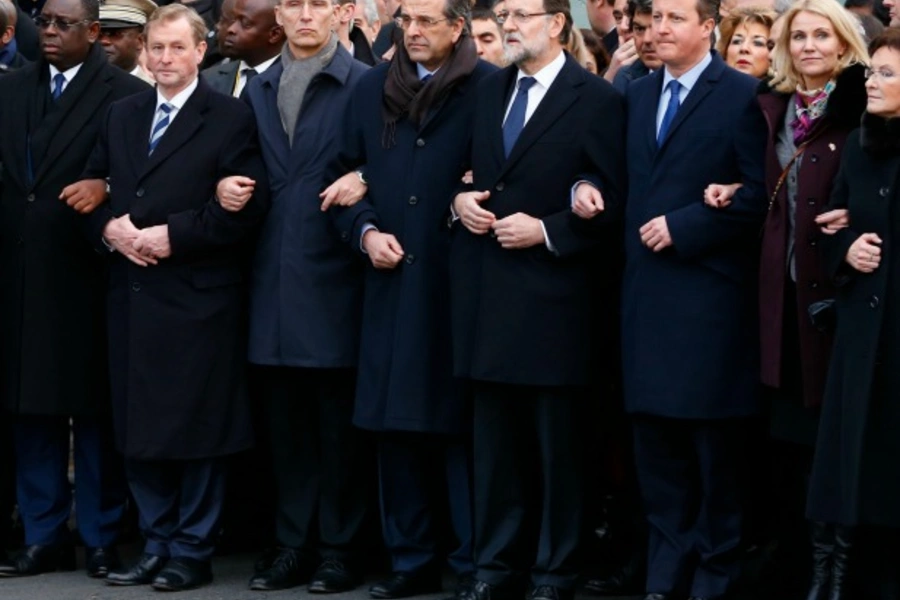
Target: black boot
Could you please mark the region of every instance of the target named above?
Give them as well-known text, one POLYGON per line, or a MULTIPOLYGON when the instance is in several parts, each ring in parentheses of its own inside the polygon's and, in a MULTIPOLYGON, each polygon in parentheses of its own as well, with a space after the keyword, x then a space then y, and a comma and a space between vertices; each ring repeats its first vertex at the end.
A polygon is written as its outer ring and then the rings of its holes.
POLYGON ((828 594, 831 578, 832 557, 834 552, 834 527, 827 523, 814 521, 810 523, 812 548, 812 578, 809 591, 807 595, 807 600, 829 600, 828 594))
POLYGON ((853 532, 852 528, 841 526, 834 526, 834 549, 832 557, 831 574, 831 590, 827 600, 846 600, 850 599, 849 582, 849 568, 851 556, 853 532))

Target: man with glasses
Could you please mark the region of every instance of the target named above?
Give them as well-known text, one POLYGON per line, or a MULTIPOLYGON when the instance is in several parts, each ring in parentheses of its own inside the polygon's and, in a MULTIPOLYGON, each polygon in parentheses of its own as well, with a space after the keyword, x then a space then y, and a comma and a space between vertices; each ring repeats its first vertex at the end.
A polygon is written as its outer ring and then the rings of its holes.
POLYGON ((125 485, 120 462, 112 444, 104 326, 105 270, 102 258, 83 235, 83 218, 76 212, 91 210, 91 202, 74 200, 76 211, 66 205, 63 188, 78 179, 88 159, 107 108, 114 101, 148 88, 145 83, 110 65, 99 43, 99 7, 96 0, 48 0, 37 18, 43 54, 39 61, 0 79, 0 160, 3 172, 0 213, 0 407, 13 414, 19 512, 25 527, 25 547, 6 568, 0 568, 0 576, 19 576, 75 568, 73 541, 66 526, 73 502, 68 480, 70 432, 74 437, 75 489, 78 529, 86 548, 87 572, 100 578, 118 563, 114 548, 125 503, 125 485))
POLYGON ((111 63, 116 66, 151 85, 155 82, 138 62, 143 49, 143 27, 157 6, 152 0, 108 0, 100 7, 100 22, 101 28, 100 41, 111 63))
POLYGON ((369 589, 373 599, 399 598, 440 591, 442 559, 437 548, 441 528, 437 507, 448 504, 456 544, 448 559, 463 584, 472 572, 468 434, 471 425, 462 387, 452 378, 448 276, 450 232, 447 227, 449 202, 465 171, 463 164, 469 148, 477 83, 495 68, 479 60, 470 33, 469 0, 405 0, 397 21, 404 37, 390 63, 377 66, 363 76, 350 102, 345 139, 333 174, 343 176, 324 193, 324 206, 341 205, 334 216, 341 237, 367 261, 354 424, 377 434, 382 527, 385 542, 391 556, 393 575, 369 589), (350 208, 344 206, 364 197, 350 208))
POLYGON ((507 0, 502 19, 507 56, 514 65, 485 80, 479 89, 470 164, 474 179, 472 189, 455 196, 450 268, 455 375, 472 381, 474 412, 474 513, 476 580, 466 600, 519 600, 524 596, 519 574, 530 573, 530 600, 572 600, 578 572, 577 550, 584 525, 583 424, 601 342, 597 335, 601 322, 598 307, 614 305, 601 295, 613 289, 601 274, 611 262, 624 201, 624 108, 621 98, 608 83, 590 74, 562 50, 571 35, 572 19, 568 0, 507 0), (572 212, 573 204, 589 204, 598 216, 582 223, 572 212))

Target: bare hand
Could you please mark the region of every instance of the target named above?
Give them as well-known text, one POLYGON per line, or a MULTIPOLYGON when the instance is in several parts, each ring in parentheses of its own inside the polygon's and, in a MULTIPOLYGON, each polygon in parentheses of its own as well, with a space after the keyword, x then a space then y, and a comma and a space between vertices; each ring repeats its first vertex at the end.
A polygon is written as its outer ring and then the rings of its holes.
POLYGON ((849 226, 849 214, 847 209, 835 209, 821 214, 816 217, 815 222, 821 227, 821 232, 828 235, 832 235, 838 231, 849 226))
POLYGON ((576 187, 573 207, 572 210, 578 216, 584 219, 590 219, 604 210, 604 204, 602 195, 598 189, 591 184, 583 182, 576 187))
POLYGON ((82 214, 89 214, 107 199, 107 182, 103 179, 85 179, 64 187, 58 199, 65 201, 67 205, 82 214))
POLYGON ((616 74, 622 67, 626 67, 632 65, 638 58, 638 53, 633 38, 618 47, 611 58, 609 67, 603 77, 609 82, 612 82, 616 74))
POLYGON ((333 183, 318 196, 323 200, 321 206, 321 210, 326 211, 332 206, 343 206, 347 207, 355 205, 360 200, 364 197, 367 191, 367 186, 362 183, 356 172, 352 172, 346 174, 333 183))
POLYGON ((852 268, 863 273, 871 273, 879 267, 881 256, 881 250, 880 246, 882 241, 878 235, 874 233, 864 233, 852 244, 848 250, 846 257, 846 261, 852 268))
POLYGON ((704 201, 706 205, 715 208, 725 208, 731 204, 731 199, 742 186, 739 182, 734 184, 711 184, 704 190, 704 201))
POLYGON ((394 269, 402 259, 404 255, 403 249, 394 235, 380 232, 374 229, 370 229, 364 234, 362 242, 363 247, 367 253, 373 265, 377 269, 394 269))
POLYGON ((661 216, 653 219, 640 228, 641 242, 656 253, 668 247, 672 246, 672 241, 665 216, 661 216))
POLYGON ((142 257, 139 253, 134 250, 133 245, 140 232, 130 220, 130 215, 126 214, 121 217, 110 220, 105 227, 102 235, 104 240, 118 252, 137 265, 146 267, 149 264, 157 264, 157 261, 151 257, 142 257))
POLYGON ((473 184, 474 181, 473 172, 472 170, 468 170, 463 176, 461 180, 463 184, 467 184, 469 185, 473 184))
POLYGON ((540 220, 523 213, 516 213, 494 222, 492 226, 498 240, 504 249, 524 249, 544 243, 544 235, 540 220))
POLYGON ((461 193, 456 196, 453 202, 453 207, 456 214, 464 226, 472 233, 478 235, 482 235, 487 233, 496 220, 496 216, 479 205, 490 197, 490 191, 475 191, 461 193))
POLYGON ((219 181, 216 190, 216 196, 221 206, 226 210, 230 212, 238 212, 243 209, 246 204, 252 196, 255 188, 255 180, 244 176, 237 175, 224 178, 219 181))
POLYGON ((138 236, 134 241, 132 245, 133 249, 145 260, 154 259, 163 259, 171 256, 171 249, 167 225, 159 225, 140 230, 138 236))

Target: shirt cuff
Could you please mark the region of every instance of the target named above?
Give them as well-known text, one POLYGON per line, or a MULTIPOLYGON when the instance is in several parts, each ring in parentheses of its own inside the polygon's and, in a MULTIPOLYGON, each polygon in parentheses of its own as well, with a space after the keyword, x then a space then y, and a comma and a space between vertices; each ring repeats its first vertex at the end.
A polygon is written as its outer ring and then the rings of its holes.
POLYGON ((552 243, 549 237, 545 226, 542 220, 539 221, 543 233, 544 241, 546 247, 548 251, 555 255, 557 254, 556 248, 552 243))
POLYGON ((362 226, 360 236, 360 243, 359 241, 360 251, 364 254, 368 254, 363 245, 363 239, 365 235, 368 231, 373 230, 378 231, 378 229, 373 223, 369 222, 362 226))
POLYGON ((109 252, 116 252, 115 248, 111 245, 105 237, 101 237, 101 240, 103 244, 109 252))

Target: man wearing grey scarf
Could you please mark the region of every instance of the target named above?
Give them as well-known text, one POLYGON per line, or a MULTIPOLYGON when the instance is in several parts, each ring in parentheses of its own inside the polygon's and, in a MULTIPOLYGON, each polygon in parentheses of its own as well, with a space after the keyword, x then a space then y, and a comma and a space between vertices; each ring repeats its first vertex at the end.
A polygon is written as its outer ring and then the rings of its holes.
POLYGON ((250 280, 249 360, 259 374, 263 421, 276 486, 276 552, 260 561, 249 585, 252 590, 279 590, 308 583, 309 592, 320 593, 348 592, 361 582, 360 535, 367 511, 366 458, 360 435, 352 426, 363 282, 361 267, 350 248, 336 236, 328 215, 320 210, 319 194, 326 185, 323 174, 336 157, 351 93, 368 67, 354 60, 331 30, 338 8, 335 0, 280 0, 275 8, 277 21, 284 29, 287 40, 280 59, 249 83, 244 94, 256 117, 259 141, 273 195, 272 207, 261 230, 250 280))

